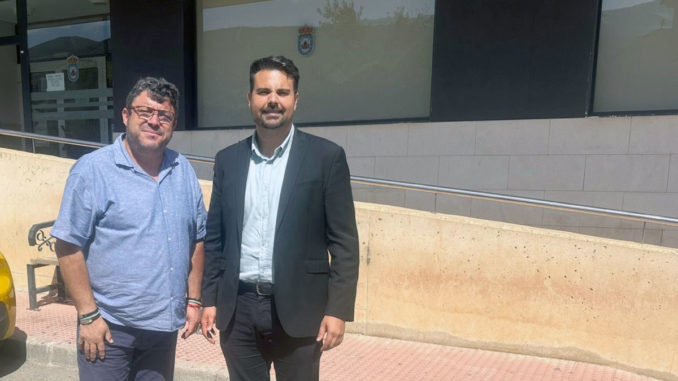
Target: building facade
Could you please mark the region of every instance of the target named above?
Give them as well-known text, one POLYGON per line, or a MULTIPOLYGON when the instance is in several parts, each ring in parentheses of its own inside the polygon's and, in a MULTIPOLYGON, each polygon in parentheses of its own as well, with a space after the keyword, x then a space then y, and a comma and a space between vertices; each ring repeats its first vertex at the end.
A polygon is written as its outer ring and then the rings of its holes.
MULTIPOLYGON (((576 0, 572 1, 438 0, 205 0, 199 1, 14 0, 0 2, 1 127, 106 142, 123 129, 119 114, 128 88, 142 75, 164 76, 178 85, 182 94, 178 131, 171 144, 182 152, 208 156, 253 132, 246 100, 249 62, 264 55, 281 54, 292 58, 301 69, 300 96, 296 125, 345 146, 353 175, 399 180, 678 217, 678 89, 678 0, 576 0)), ((426 193, 355 186, 356 199, 678 247, 678 231, 663 226, 426 193)), ((29 148, 39 152, 77 158, 84 150, 41 142, 29 148)), ((200 177, 211 178, 211 167, 196 165, 200 177)), ((21 146, 21 140, 0 137, 3 146, 21 146)))

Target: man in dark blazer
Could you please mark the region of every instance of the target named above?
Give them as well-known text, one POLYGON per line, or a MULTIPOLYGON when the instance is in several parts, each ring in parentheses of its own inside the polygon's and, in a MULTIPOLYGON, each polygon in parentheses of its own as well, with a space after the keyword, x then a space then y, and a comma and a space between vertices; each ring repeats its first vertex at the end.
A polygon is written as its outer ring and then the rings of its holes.
POLYGON ((208 214, 205 244, 206 259, 202 298, 204 308, 201 322, 203 335, 214 344, 214 327, 220 330, 220 340, 231 380, 268 380, 271 362, 275 368, 277 380, 318 380, 320 353, 341 344, 347 321, 353 321, 359 262, 359 247, 348 165, 342 148, 330 141, 296 130, 291 121, 297 106, 299 73, 293 62, 283 56, 258 59, 250 66, 250 89, 248 101, 256 127, 254 135, 221 151, 216 155, 212 196, 208 214))

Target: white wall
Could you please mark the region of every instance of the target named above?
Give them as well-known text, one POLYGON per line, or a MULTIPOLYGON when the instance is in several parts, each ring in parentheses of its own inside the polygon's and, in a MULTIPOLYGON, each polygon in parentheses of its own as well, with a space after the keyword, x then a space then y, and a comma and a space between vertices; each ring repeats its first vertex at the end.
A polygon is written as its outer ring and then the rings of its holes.
MULTIPOLYGON (((615 209, 678 217, 678 116, 641 116, 570 119, 394 124, 318 127, 306 127, 305 131, 327 138, 345 147, 352 175, 389 179, 514 195, 615 209)), ((643 223, 604 217, 590 216, 445 195, 379 188, 358 185, 353 188, 355 200, 546 227, 588 234, 678 247, 678 230, 650 224, 643 229, 643 223)), ((250 130, 233 130, 178 131, 171 144, 178 151, 212 157, 218 150, 251 134, 250 130)), ((196 164, 200 178, 211 179, 211 166, 196 164)))

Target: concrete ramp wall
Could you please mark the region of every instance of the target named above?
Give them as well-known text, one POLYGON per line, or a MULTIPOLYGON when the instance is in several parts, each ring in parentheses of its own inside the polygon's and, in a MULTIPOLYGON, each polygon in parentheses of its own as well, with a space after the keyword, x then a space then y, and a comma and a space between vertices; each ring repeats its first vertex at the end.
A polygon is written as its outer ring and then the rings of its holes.
MULTIPOLYGON (((356 202, 361 248, 361 268, 355 322, 349 324, 349 331, 364 334, 570 359, 610 365, 667 380, 678 380, 678 250, 495 222, 356 202)), ((18 288, 26 288, 25 264, 38 252, 28 247, 26 238, 29 227, 34 223, 55 218, 71 160, 0 149, 0 249, 8 259, 18 288)), ((47 269, 38 275, 41 283, 50 281, 53 274, 47 269)), ((207 182, 202 185, 208 202, 211 185, 207 182)))
POLYGON ((678 250, 562 232, 399 208, 359 203, 357 208, 361 246, 361 271, 357 320, 350 328, 364 334, 578 360, 609 365, 668 380, 677 380, 678 332, 678 250))

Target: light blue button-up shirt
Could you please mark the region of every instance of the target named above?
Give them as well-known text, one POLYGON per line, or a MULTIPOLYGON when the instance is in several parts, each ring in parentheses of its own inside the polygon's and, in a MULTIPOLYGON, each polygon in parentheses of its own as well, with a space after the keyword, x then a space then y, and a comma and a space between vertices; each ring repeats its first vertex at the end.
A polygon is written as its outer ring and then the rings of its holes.
POLYGON ((264 156, 259 149, 255 133, 252 138, 252 152, 249 165, 245 197, 240 269, 240 279, 247 282, 274 282, 274 276, 272 269, 273 246, 275 241, 275 230, 281 190, 295 129, 293 125, 289 134, 280 146, 275 149, 271 157, 264 156))
POLYGON ((174 331, 183 327, 185 321, 187 281, 191 257, 196 241, 204 238, 206 216, 201 190, 193 169, 186 158, 174 151, 166 148, 157 181, 147 174, 132 160, 123 143, 121 135, 114 143, 80 158, 70 171, 63 197, 59 215, 51 231, 52 236, 81 247, 84 253, 94 297, 103 317, 112 323, 141 329, 160 331, 174 331))

